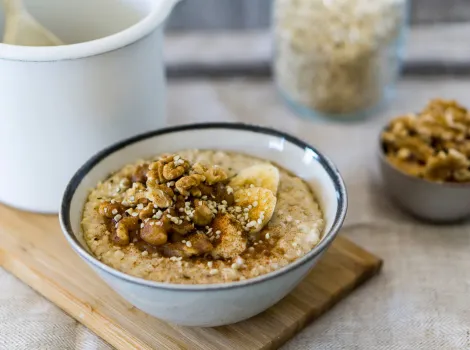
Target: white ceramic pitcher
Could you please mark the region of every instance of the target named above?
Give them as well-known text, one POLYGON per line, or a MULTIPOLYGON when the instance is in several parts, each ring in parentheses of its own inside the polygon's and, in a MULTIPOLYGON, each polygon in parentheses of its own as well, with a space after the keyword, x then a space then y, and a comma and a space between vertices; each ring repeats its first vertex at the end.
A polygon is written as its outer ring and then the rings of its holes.
MULTIPOLYGON (((165 121, 165 82, 162 52, 163 24, 177 0, 24 0, 28 10, 44 25, 68 45, 51 47, 31 47, 0 44, 0 202, 22 209, 38 212, 53 213, 58 212, 61 195, 68 180, 81 164, 93 154, 112 143, 145 131, 161 127, 165 121)), ((0 9, 0 28, 3 28, 4 18, 0 9)))

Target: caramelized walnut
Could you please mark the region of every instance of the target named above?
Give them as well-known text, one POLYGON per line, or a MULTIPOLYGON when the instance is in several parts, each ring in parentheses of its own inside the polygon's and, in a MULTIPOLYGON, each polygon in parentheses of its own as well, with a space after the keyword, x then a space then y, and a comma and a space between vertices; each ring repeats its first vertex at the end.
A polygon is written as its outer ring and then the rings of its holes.
POLYGON ((137 204, 141 204, 145 206, 146 206, 151 202, 145 197, 139 197, 137 201, 137 204))
POLYGON ((223 169, 217 166, 214 166, 210 168, 203 174, 205 175, 207 184, 211 185, 216 183, 218 182, 225 181, 228 177, 227 175, 223 169))
POLYGON ((162 222, 157 220, 151 219, 146 222, 140 233, 140 237, 146 242, 155 246, 161 246, 167 242, 168 236, 166 231, 163 226, 162 222))
POLYGON ((154 208, 152 204, 150 203, 139 212, 139 219, 143 221, 144 220, 153 216, 154 208))
POLYGON ((182 222, 178 224, 171 222, 170 227, 170 232, 178 234, 183 236, 188 234, 194 231, 195 229, 193 224, 189 222, 185 221, 182 220, 182 222))
POLYGON ((233 205, 234 201, 234 197, 233 192, 228 193, 227 188, 227 186, 221 182, 218 182, 214 187, 214 198, 217 202, 221 202, 226 201, 226 205, 230 206, 233 205))
POLYGON ((125 246, 128 245, 130 241, 130 231, 138 230, 139 226, 138 218, 134 217, 124 217, 115 225, 116 229, 111 232, 111 239, 115 245, 125 246))
POLYGON ((147 198, 155 204, 159 208, 167 208, 173 205, 173 199, 174 193, 170 188, 165 185, 154 185, 149 187, 146 194, 147 198))
POLYGON ((175 203, 175 212, 179 214, 183 213, 184 212, 185 204, 185 200, 184 196, 180 195, 178 195, 176 200, 175 203))
POLYGON ((141 240, 138 241, 133 243, 136 248, 141 251, 146 251, 151 254, 158 253, 161 247, 158 247, 141 240))
POLYGON ((161 221, 163 222, 163 227, 169 232, 173 234, 178 234, 183 236, 187 235, 195 230, 194 226, 192 223, 182 219, 177 214, 175 209, 171 208, 166 210, 163 214, 161 221))
POLYGON ((143 164, 138 166, 134 172, 131 177, 131 182, 133 183, 138 182, 144 184, 146 183, 147 179, 147 173, 149 169, 149 168, 148 164, 143 164))
POLYGON ((176 181, 175 186, 178 191, 184 196, 188 196, 190 193, 189 191, 193 188, 195 188, 201 184, 205 179, 205 176, 196 174, 185 176, 176 181))
POLYGON ((173 232, 172 232, 170 236, 169 234, 169 238, 172 243, 182 242, 185 238, 186 237, 185 235, 181 235, 177 233, 173 232))
POLYGON ((196 233, 189 238, 185 243, 180 242, 176 243, 172 243, 164 245, 162 251, 163 255, 169 257, 181 257, 188 258, 194 256, 200 256, 209 253, 213 249, 213 245, 205 235, 200 233, 196 233))
POLYGON ((190 195, 194 197, 200 197, 202 196, 202 192, 199 188, 195 187, 194 187, 190 189, 190 195))
POLYGON ((192 165, 191 172, 196 174, 203 175, 204 175, 207 170, 207 167, 200 163, 196 163, 192 165))
POLYGON ((173 156, 162 156, 159 160, 154 162, 150 163, 149 167, 149 171, 147 173, 147 177, 148 179, 152 179, 156 181, 156 183, 162 183, 166 182, 166 180, 163 174, 163 170, 165 165, 172 161, 173 161, 173 156))
POLYGON ((145 187, 142 183, 138 182, 132 184, 132 187, 127 190, 124 195, 124 198, 122 202, 123 205, 132 207, 136 205, 140 202, 145 198, 145 192, 146 188, 145 187))
POLYGON ((177 156, 175 156, 173 161, 166 164, 163 168, 163 175, 165 179, 169 181, 177 179, 185 174, 187 170, 189 170, 190 166, 189 162, 180 158, 177 156))
POLYGON ((211 209, 207 206, 206 202, 199 200, 195 200, 194 203, 195 208, 192 220, 193 220, 194 224, 198 226, 204 226, 208 225, 212 222, 213 216, 211 209))
POLYGON ((200 163, 196 163, 192 166, 191 173, 205 176, 207 184, 212 185, 218 182, 225 181, 228 177, 226 173, 223 169, 218 166, 207 167, 204 165, 200 163))
POLYGON ((191 247, 195 253, 195 255, 203 255, 211 252, 213 248, 212 244, 206 235, 201 233, 196 233, 190 237, 189 242, 191 243, 191 247))
POLYGON ((186 251, 186 247, 187 248, 185 244, 181 242, 179 242, 175 243, 165 244, 162 248, 162 255, 168 257, 191 257, 192 255, 188 252, 186 251))
POLYGON ((201 192, 202 197, 203 196, 207 196, 208 198, 212 198, 212 196, 214 193, 214 188, 211 186, 207 185, 203 183, 201 183, 198 187, 198 188, 201 192))
POLYGON ((124 207, 120 204, 122 203, 114 202, 115 203, 108 202, 105 202, 101 203, 98 209, 99 214, 104 217, 108 218, 112 218, 119 214, 123 215, 122 214, 124 211, 124 207))
POLYGON ((149 167, 149 171, 147 173, 147 183, 150 179, 156 183, 164 183, 165 179, 163 175, 163 169, 164 165, 160 162, 154 162, 156 163, 151 163, 149 167))

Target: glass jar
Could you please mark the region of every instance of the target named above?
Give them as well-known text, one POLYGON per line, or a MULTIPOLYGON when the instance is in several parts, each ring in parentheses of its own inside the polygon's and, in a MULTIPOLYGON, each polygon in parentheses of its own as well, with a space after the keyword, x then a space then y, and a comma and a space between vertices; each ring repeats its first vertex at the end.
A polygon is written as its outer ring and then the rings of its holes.
POLYGON ((376 110, 391 93, 400 71, 403 53, 404 38, 407 24, 408 5, 406 0, 274 0, 273 10, 272 28, 274 39, 273 71, 277 87, 282 96, 292 108, 300 114, 348 120, 362 118, 376 110))

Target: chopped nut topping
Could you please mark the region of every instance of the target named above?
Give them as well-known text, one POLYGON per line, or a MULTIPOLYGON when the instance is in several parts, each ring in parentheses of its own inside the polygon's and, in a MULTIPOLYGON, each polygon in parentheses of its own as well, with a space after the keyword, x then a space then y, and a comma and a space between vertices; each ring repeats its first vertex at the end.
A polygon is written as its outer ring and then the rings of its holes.
POLYGON ((196 200, 195 203, 195 208, 193 218, 193 222, 198 226, 204 226, 208 225, 212 222, 213 216, 213 214, 211 210, 204 201, 196 200))
POLYGON ((148 164, 142 164, 137 167, 134 173, 131 177, 131 182, 133 183, 138 182, 144 184, 147 180, 147 178, 148 164))
POLYGON ((168 181, 177 179, 183 175, 189 168, 189 162, 181 160, 182 164, 179 160, 177 161, 170 162, 164 165, 163 170, 163 177, 168 181))
POLYGON ((209 185, 210 185, 226 180, 228 177, 224 170, 218 167, 211 167, 211 168, 207 170, 204 174, 206 176, 206 180, 209 185))
MULTIPOLYGON (((122 201, 103 202, 98 209, 108 227, 111 241, 118 246, 126 246, 130 244, 140 250, 143 256, 166 256, 178 262, 184 258, 208 256, 212 259, 230 259, 227 266, 231 266, 235 269, 241 268, 244 260, 239 256, 247 249, 248 237, 245 231, 256 232, 264 226, 268 219, 266 200, 271 199, 271 205, 275 205, 275 197, 270 190, 260 188, 244 189, 246 194, 227 186, 228 178, 227 173, 221 168, 217 166, 210 167, 197 163, 193 165, 178 155, 169 155, 152 162, 139 165, 131 176, 120 181, 118 186, 126 191, 118 195, 122 201), (239 202, 235 206, 235 197, 239 202)), ((217 273, 210 260, 209 268, 217 273)))
POLYGON ((138 213, 139 219, 143 221, 144 220, 147 218, 151 218, 154 214, 154 209, 153 204, 150 203, 144 208, 142 204, 142 206, 141 211, 138 213))
POLYGON ((98 210, 99 210, 100 215, 101 215, 107 218, 112 218, 119 213, 122 213, 124 210, 123 206, 119 203, 113 202, 115 203, 106 202, 102 202, 98 210))
POLYGON ((175 186, 178 191, 184 196, 188 196, 189 194, 189 190, 190 190, 198 186, 201 182, 205 181, 205 176, 196 174, 185 176, 176 181, 175 186))
POLYGON ((158 221, 151 219, 145 223, 140 233, 140 237, 146 242, 156 246, 160 246, 166 243, 168 238, 166 230, 160 225, 157 225, 158 221))
POLYGON ((115 232, 113 229, 111 238, 113 242, 117 245, 121 246, 125 246, 129 244, 130 236, 130 231, 136 231, 139 227, 139 223, 137 218, 127 217, 119 221, 115 227, 115 232))
MULTIPOLYGON (((173 205, 173 198, 174 194, 171 189, 164 185, 152 184, 151 186, 147 185, 148 187, 146 194, 147 198, 155 204, 159 208, 167 208, 173 205)), ((149 183, 150 179, 147 183, 149 183)))
POLYGON ((187 257, 203 255, 210 252, 213 248, 212 244, 205 235, 200 233, 196 233, 190 237, 189 241, 168 244, 164 246, 163 255, 166 256, 187 257))
POLYGON ((410 175, 438 182, 470 182, 470 113, 456 102, 434 99, 426 106, 423 111, 416 115, 412 114, 395 118, 390 123, 387 128, 382 134, 382 141, 385 154, 390 163, 410 175))

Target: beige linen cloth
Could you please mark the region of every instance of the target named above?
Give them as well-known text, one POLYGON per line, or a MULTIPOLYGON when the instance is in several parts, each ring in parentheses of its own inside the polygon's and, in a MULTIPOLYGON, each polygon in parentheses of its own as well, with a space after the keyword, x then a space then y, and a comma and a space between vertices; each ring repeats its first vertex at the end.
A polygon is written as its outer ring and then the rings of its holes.
MULTIPOLYGON (((469 104, 470 80, 441 79, 405 80, 400 82, 396 98, 388 108, 367 122, 351 124, 329 124, 298 118, 280 103, 270 82, 265 80, 189 81, 178 81, 170 84, 169 104, 170 124, 209 121, 240 121, 267 125, 285 130, 310 142, 328 154, 338 165, 346 181, 350 198, 348 218, 342 233, 383 258, 385 262, 382 273, 352 294, 286 344, 283 349, 295 350, 306 349, 337 350, 345 349, 396 350, 437 350, 470 349, 470 223, 450 226, 432 226, 415 221, 397 210, 385 197, 377 180, 376 169, 377 133, 382 124, 389 118, 399 113, 418 110, 432 97, 449 97, 469 104)), ((105 342, 12 276, 0 269, 0 349, 10 350, 29 349, 112 349, 105 342)))

